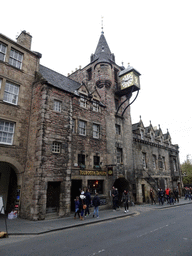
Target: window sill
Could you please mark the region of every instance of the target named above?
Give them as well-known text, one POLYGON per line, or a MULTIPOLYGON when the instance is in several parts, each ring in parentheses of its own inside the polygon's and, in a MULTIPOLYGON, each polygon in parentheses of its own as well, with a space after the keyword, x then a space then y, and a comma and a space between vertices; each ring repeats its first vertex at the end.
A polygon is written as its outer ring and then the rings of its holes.
POLYGON ((24 73, 23 69, 20 69, 12 65, 7 62, 2 62, 5 64, 8 66, 9 66, 15 69, 16 70, 21 72, 24 73))
POLYGON ((16 148, 16 146, 12 144, 13 145, 9 144, 5 144, 0 142, 0 147, 14 148, 16 148))

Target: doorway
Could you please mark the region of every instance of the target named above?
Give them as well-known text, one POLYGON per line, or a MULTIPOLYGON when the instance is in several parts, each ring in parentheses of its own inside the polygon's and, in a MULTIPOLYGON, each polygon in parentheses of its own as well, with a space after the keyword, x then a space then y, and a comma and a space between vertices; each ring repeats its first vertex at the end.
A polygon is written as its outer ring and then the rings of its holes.
POLYGON ((142 184, 142 191, 143 203, 146 202, 145 195, 145 184, 142 184))
POLYGON ((82 187, 82 180, 72 180, 71 191, 71 211, 74 211, 75 209, 74 200, 76 197, 77 196, 81 195, 80 194, 80 191, 82 187))
POLYGON ((59 208, 60 196, 60 183, 62 182, 48 182, 47 193, 47 200, 46 213, 49 213, 58 212, 59 208))
POLYGON ((3 196, 3 201, 5 209, 5 212, 8 213, 15 209, 15 207, 17 200, 17 175, 15 171, 10 164, 4 162, 0 162, 0 195, 3 196))
POLYGON ((120 206, 121 203, 122 195, 124 191, 124 190, 128 190, 129 192, 129 182, 123 177, 116 179, 113 186, 118 189, 118 202, 120 206))

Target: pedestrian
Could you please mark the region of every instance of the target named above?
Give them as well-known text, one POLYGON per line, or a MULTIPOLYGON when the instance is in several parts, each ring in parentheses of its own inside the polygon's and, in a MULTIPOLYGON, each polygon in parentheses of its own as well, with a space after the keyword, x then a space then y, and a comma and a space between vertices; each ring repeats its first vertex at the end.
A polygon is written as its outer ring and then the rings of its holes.
POLYGON ((76 219, 76 214, 78 214, 79 219, 80 217, 80 208, 79 210, 80 206, 80 203, 78 195, 74 201, 75 203, 75 210, 74 219, 76 219))
POLYGON ((129 194, 127 190, 124 190, 122 197, 122 201, 124 204, 125 211, 124 212, 126 213, 130 211, 128 210, 129 208, 129 202, 128 204, 129 200, 129 194))
POLYGON ((190 186, 189 191, 189 196, 188 194, 189 200, 191 200, 192 192, 192 188, 190 186))
POLYGON ((85 202, 87 206, 85 210, 85 217, 89 215, 90 215, 89 207, 91 203, 91 198, 90 191, 87 187, 85 194, 84 194, 86 197, 85 202))
POLYGON ((170 205, 173 204, 174 206, 174 199, 173 201, 174 197, 173 199, 174 195, 174 194, 172 190, 170 188, 169 193, 169 201, 170 205))
POLYGON ((84 215, 86 207, 86 203, 85 202, 86 196, 82 193, 80 196, 80 202, 79 207, 81 215, 80 219, 83 220, 84 220, 84 215))
POLYGON ((100 199, 98 196, 98 193, 95 193, 95 196, 94 196, 92 204, 93 204, 94 208, 93 217, 96 215, 98 219, 99 217, 99 213, 100 199))
POLYGON ((174 191, 175 203, 177 201, 179 204, 179 193, 177 188, 175 188, 174 191))
POLYGON ((113 209, 115 212, 118 207, 118 192, 117 187, 116 189, 113 185, 112 189, 112 193, 113 205, 113 209))
POLYGON ((169 194, 170 190, 167 186, 167 189, 165 191, 166 196, 167 204, 170 203, 169 200, 169 194))
POLYGON ((156 202, 154 198, 154 192, 152 188, 150 190, 150 197, 152 205, 153 205, 153 201, 156 205, 156 202))
POLYGON ((159 205, 162 204, 163 206, 164 202, 164 199, 165 193, 162 189, 161 187, 158 193, 159 205))
POLYGON ((188 197, 189 199, 189 191, 188 187, 185 187, 185 201, 188 197))

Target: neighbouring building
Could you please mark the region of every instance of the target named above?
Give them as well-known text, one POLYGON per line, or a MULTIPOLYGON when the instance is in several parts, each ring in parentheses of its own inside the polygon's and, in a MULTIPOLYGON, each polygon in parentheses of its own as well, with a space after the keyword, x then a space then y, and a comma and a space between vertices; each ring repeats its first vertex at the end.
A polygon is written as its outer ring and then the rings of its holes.
POLYGON ((178 146, 172 145, 169 133, 163 134, 160 128, 156 129, 151 125, 145 128, 142 121, 132 125, 129 101, 132 94, 139 86, 139 73, 131 67, 125 68, 116 64, 115 57, 111 52, 102 31, 95 53, 91 55, 90 62, 87 66, 78 69, 67 77, 52 70, 40 64, 41 53, 31 51, 31 35, 23 30, 16 42, 1 34, 0 35, 0 196, 3 196, 4 204, 7 212, 15 208, 19 211, 20 217, 36 220, 44 219, 50 213, 54 212, 59 216, 67 216, 74 208, 74 199, 81 189, 89 188, 93 195, 96 190, 100 195, 103 207, 109 207, 111 203, 110 190, 114 184, 121 193, 125 187, 130 190, 133 200, 138 203, 146 202, 150 186, 157 190, 157 186, 170 187, 182 186, 178 146), (134 80, 134 86, 128 87, 134 80))

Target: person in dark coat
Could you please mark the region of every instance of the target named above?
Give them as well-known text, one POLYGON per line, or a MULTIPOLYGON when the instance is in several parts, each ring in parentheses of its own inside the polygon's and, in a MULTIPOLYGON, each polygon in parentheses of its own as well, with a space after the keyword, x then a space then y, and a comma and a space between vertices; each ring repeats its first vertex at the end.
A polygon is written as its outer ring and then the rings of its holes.
POLYGON ((125 211, 124 212, 126 213, 130 211, 128 210, 129 208, 129 202, 128 204, 129 200, 129 195, 128 191, 124 190, 122 197, 122 201, 124 204, 125 211))
POLYGON ((87 208, 85 210, 85 217, 90 214, 89 207, 91 203, 91 197, 89 189, 86 189, 86 191, 84 195, 86 196, 85 202, 87 206, 87 208))
POLYGON ((175 188, 174 191, 175 203, 177 201, 179 204, 179 193, 177 188, 175 188))
POLYGON ((94 217, 96 213, 97 218, 99 218, 99 213, 100 199, 98 196, 98 193, 96 193, 93 199, 92 203, 94 207, 93 217, 94 217))
POLYGON ((170 188, 169 193, 169 202, 171 204, 169 205, 174 204, 174 199, 173 201, 174 197, 174 194, 172 190, 170 188))
POLYGON ((154 198, 154 192, 152 188, 150 190, 150 197, 152 205, 153 205, 153 201, 156 205, 156 202, 154 198))
POLYGON ((80 203, 78 195, 74 201, 75 201, 75 210, 74 219, 76 219, 76 214, 78 214, 79 219, 80 217, 80 203))
POLYGON ((164 202, 165 192, 161 189, 163 188, 160 188, 158 194, 159 204, 160 206, 160 202, 163 206, 164 202))
POLYGON ((118 192, 117 187, 116 189, 113 185, 112 192, 113 205, 113 209, 116 210, 118 207, 118 192))

